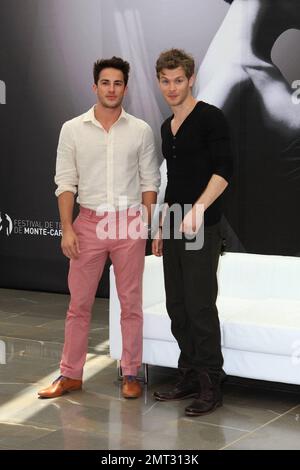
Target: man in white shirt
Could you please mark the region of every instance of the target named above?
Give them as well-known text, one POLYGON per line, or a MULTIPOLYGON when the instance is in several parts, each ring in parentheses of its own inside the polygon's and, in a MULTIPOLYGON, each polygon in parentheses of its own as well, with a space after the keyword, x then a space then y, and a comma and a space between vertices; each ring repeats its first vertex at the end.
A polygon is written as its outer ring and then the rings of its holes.
POLYGON ((127 90, 129 64, 119 57, 97 61, 94 65, 94 91, 97 97, 97 104, 86 113, 66 122, 62 127, 58 147, 55 182, 62 228, 62 252, 71 260, 68 280, 71 297, 66 319, 64 348, 60 365, 61 375, 51 386, 38 392, 41 398, 53 398, 73 390, 81 390, 83 369, 86 358, 91 311, 97 289, 108 255, 113 263, 119 299, 121 305, 122 353, 121 364, 123 375, 122 393, 125 398, 138 398, 143 391, 136 378, 142 357, 142 281, 146 241, 151 221, 151 209, 155 205, 160 182, 159 168, 152 131, 148 124, 123 111, 122 102, 127 90), (72 223, 74 196, 78 191, 79 215, 72 223))

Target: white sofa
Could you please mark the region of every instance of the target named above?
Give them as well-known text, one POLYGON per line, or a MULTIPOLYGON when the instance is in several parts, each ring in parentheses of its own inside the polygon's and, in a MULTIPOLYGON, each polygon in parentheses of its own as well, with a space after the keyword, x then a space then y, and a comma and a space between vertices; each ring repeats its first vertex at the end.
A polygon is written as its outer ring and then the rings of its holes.
MULTIPOLYGON (((300 384, 300 259, 292 257, 231 253, 227 253, 220 257, 218 273, 219 291, 217 303, 219 312, 222 338, 222 349, 224 357, 224 369, 228 375, 294 384, 300 384)), ((172 367, 177 367, 179 349, 170 329, 170 321, 166 311, 162 259, 149 255, 146 259, 143 286, 143 303, 144 319, 143 362, 147 364, 172 367)), ((110 353, 112 358, 121 359, 120 308, 116 290, 113 267, 110 267, 110 353)))

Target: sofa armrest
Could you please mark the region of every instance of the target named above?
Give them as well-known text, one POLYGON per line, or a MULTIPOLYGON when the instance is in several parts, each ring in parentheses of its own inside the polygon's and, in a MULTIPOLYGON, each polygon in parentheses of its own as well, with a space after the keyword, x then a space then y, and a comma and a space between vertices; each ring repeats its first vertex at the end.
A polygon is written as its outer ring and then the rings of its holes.
MULTIPOLYGON (((162 258, 155 257, 154 254, 150 256, 146 256, 145 261, 145 266, 143 280, 143 309, 144 309, 154 304, 165 301, 165 296, 163 270, 162 258)), ((120 359, 121 355, 122 344, 120 324, 120 304, 117 293, 113 264, 110 267, 110 288, 109 307, 110 351, 111 357, 115 359, 120 359)))
POLYGON ((146 308, 154 304, 165 301, 165 289, 164 285, 163 264, 162 257, 157 257, 153 255, 145 257, 145 266, 143 278, 143 307, 146 308))
MULTIPOLYGON (((145 267, 143 277, 143 308, 146 308, 154 304, 165 301, 165 293, 162 258, 155 257, 154 254, 150 256, 146 256, 145 261, 145 267)), ((113 267, 111 264, 110 269, 110 309, 119 311, 120 307, 116 289, 115 278, 113 267)))

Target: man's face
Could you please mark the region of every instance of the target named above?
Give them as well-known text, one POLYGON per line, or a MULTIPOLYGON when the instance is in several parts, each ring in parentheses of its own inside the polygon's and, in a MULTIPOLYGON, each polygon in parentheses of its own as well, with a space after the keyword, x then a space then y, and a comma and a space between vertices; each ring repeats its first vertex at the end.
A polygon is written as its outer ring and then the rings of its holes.
POLYGON ((93 87, 94 91, 97 96, 99 102, 103 107, 112 109, 120 106, 122 102, 127 90, 127 86, 125 86, 124 77, 122 71, 114 68, 105 68, 100 72, 99 79, 97 85, 94 84, 93 87))
POLYGON ((168 104, 172 107, 180 105, 191 95, 191 89, 194 82, 194 75, 189 80, 186 76, 184 69, 181 66, 175 69, 164 69, 160 72, 159 81, 159 85, 162 93, 164 97, 168 104))

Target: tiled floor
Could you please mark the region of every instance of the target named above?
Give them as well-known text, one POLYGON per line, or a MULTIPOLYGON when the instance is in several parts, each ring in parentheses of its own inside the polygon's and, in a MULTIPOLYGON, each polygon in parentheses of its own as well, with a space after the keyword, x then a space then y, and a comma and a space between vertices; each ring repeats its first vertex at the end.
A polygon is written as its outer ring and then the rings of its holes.
POLYGON ((58 375, 58 365, 62 348, 64 329, 64 320, 68 297, 63 295, 0 289, 0 349, 6 348, 6 364, 0 364, 0 449, 195 449, 300 449, 300 389, 296 387, 289 388, 276 386, 267 387, 263 384, 231 379, 224 385, 224 406, 213 413, 202 418, 188 418, 184 416, 184 408, 188 402, 164 403, 155 402, 152 396, 154 389, 165 387, 176 379, 174 370, 152 366, 149 371, 150 382, 141 399, 128 401, 122 398, 116 374, 116 363, 108 356, 108 299, 96 299, 90 333, 89 352, 85 372, 84 390, 52 400, 39 400, 36 392, 58 375))

